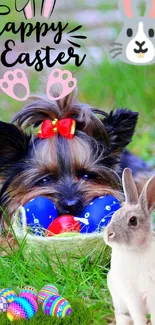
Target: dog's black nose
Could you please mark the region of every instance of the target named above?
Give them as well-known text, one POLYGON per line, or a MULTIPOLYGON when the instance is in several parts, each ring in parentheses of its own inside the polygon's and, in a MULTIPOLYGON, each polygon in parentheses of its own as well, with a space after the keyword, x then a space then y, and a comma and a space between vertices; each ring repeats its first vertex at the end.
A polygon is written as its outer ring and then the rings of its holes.
POLYGON ((65 211, 65 213, 68 213, 74 216, 79 214, 81 211, 82 205, 80 200, 78 199, 68 199, 64 200, 64 202, 63 207, 65 211))

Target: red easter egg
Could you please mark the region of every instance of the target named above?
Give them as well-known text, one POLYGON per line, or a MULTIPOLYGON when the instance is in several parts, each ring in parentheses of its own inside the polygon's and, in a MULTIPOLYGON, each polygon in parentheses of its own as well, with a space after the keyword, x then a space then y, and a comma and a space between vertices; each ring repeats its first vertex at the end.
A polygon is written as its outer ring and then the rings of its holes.
POLYGON ((69 215, 64 215, 57 218, 52 222, 48 228, 47 236, 51 236, 56 235, 61 233, 70 232, 80 232, 80 223, 77 221, 75 221, 73 216, 69 215))

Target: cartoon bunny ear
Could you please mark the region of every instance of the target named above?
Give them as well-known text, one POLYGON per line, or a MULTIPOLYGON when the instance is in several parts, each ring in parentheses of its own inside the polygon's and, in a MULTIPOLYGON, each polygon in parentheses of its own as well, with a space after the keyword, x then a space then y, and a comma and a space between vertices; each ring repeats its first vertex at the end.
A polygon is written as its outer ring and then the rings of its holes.
POLYGON ((19 12, 21 11, 28 5, 29 1, 30 0, 15 0, 15 5, 16 11, 20 11, 19 12))
POLYGON ((123 16, 129 18, 134 18, 135 16, 139 16, 139 14, 138 9, 136 4, 136 0, 132 1, 134 0, 119 0, 119 8, 122 15, 123 16))
POLYGON ((133 178, 131 169, 127 168, 125 168, 123 172, 122 178, 123 188, 125 196, 126 202, 130 204, 137 204, 138 202, 138 194, 136 186, 134 181, 133 178))
POLYGON ((152 213, 154 209, 155 211, 155 175, 150 179, 149 179, 147 183, 145 185, 140 196, 139 200, 142 207, 144 211, 148 214, 149 213, 147 212, 152 213))
POLYGON ((50 17, 52 14, 54 10, 56 4, 56 0, 42 0, 41 11, 41 15, 45 17, 46 18, 50 18, 50 17))
POLYGON ((155 0, 151 0, 147 2, 149 3, 148 4, 146 9, 145 16, 148 16, 150 18, 155 18, 155 0))
POLYGON ((23 11, 24 15, 26 19, 32 19, 35 14, 35 1, 33 0, 15 0, 15 8, 17 12, 19 12, 23 11))

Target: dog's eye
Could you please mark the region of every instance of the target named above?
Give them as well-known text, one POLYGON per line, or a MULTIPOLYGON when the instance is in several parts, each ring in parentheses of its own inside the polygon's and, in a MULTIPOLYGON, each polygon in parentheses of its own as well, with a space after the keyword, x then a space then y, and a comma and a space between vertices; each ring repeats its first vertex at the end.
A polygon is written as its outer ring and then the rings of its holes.
POLYGON ((130 218, 128 224, 130 226, 134 226, 132 227, 137 226, 138 222, 137 218, 134 216, 130 218))
POLYGON ((133 33, 133 30, 130 28, 128 28, 127 31, 127 35, 128 37, 132 37, 133 33))
POLYGON ((97 178, 97 174, 94 172, 79 171, 77 171, 76 176, 79 178, 87 181, 88 180, 95 180, 97 178))
POLYGON ((43 186, 48 184, 52 182, 52 181, 56 181, 56 176, 52 175, 51 175, 44 177, 40 179, 37 181, 36 185, 43 186))
POLYGON ((152 29, 149 29, 148 34, 149 32, 149 37, 152 37, 150 38, 154 37, 155 33, 154 29, 150 28, 152 29))

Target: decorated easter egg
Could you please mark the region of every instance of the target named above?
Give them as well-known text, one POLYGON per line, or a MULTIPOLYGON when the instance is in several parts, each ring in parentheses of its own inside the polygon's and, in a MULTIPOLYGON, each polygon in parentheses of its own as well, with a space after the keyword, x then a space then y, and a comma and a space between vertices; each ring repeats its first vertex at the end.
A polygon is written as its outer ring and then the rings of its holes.
POLYGON ((37 313, 38 309, 38 307, 36 301, 32 298, 27 299, 22 297, 17 297, 9 306, 7 312, 7 318, 11 321, 13 321, 23 319, 29 320, 31 318, 37 313))
POLYGON ((75 217, 74 219, 80 222, 81 229, 80 233, 91 233, 97 231, 101 231, 110 221, 114 212, 120 208, 120 203, 116 197, 110 195, 106 195, 94 199, 86 206, 83 212, 80 217, 75 217))
POLYGON ((53 202, 49 199, 45 197, 39 196, 33 199, 32 199, 25 204, 24 207, 26 214, 27 222, 27 226, 29 226, 32 232, 36 234, 37 235, 41 235, 45 232, 43 231, 48 228, 52 221, 53 221, 57 218, 58 214, 57 210, 53 202))
POLYGON ((0 312, 6 312, 8 308, 9 305, 6 300, 2 295, 0 298, 0 312))
POLYGON ((58 234, 68 232, 66 233, 73 232, 80 232, 80 222, 75 220, 73 216, 68 215, 64 215, 59 217, 52 222, 48 228, 47 236, 52 236, 58 234))
POLYGON ((25 290, 30 290, 31 291, 37 295, 37 291, 34 287, 30 286, 26 286, 22 289, 25 290))
POLYGON ((6 299, 7 303, 11 303, 17 296, 17 295, 14 290, 13 290, 9 288, 5 288, 1 290, 0 291, 0 297, 4 297, 6 299))
POLYGON ((25 287, 20 291, 19 296, 19 297, 32 298, 37 301, 37 292, 35 288, 31 287, 25 287))
POLYGON ((63 318, 70 315, 72 313, 72 309, 68 301, 64 298, 60 296, 50 296, 46 298, 43 304, 43 310, 46 315, 52 316, 56 316, 59 318, 63 318))
POLYGON ((59 295, 58 289, 53 285, 51 284, 47 284, 49 285, 46 285, 42 288, 38 294, 38 303, 43 304, 44 300, 48 297, 52 295, 59 295))

